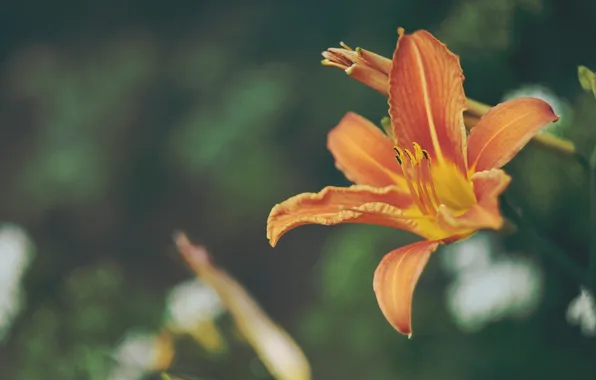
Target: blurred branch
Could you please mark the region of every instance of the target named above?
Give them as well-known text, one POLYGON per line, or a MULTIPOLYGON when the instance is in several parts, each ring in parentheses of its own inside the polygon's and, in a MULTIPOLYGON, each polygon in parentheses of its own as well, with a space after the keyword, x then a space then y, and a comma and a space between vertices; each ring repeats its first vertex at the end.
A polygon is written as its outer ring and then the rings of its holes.
POLYGON ((301 349, 287 332, 270 319, 257 303, 239 283, 224 271, 213 265, 209 254, 204 247, 193 245, 183 233, 177 233, 174 237, 178 250, 187 263, 197 276, 216 291, 232 317, 238 330, 249 343, 257 353, 271 374, 278 380, 310 380, 311 376, 309 363, 301 349))
MULTIPOLYGON (((596 227, 596 147, 595 145, 587 163, 586 168, 588 169, 589 183, 589 218, 590 228, 593 229, 596 227)), ((596 97, 596 74, 586 67, 580 65, 578 68, 578 79, 582 88, 596 97)), ((596 289, 596 231, 591 231, 589 239, 589 261, 588 266, 590 281, 593 290, 596 289)))

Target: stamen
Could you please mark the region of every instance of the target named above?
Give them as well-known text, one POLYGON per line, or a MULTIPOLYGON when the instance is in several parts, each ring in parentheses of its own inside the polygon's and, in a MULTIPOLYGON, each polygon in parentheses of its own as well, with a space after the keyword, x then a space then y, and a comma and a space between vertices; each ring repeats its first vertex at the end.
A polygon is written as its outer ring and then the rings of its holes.
POLYGON ((414 142, 413 144, 415 152, 416 158, 418 160, 420 169, 420 175, 419 175, 421 183, 423 199, 424 203, 427 205, 428 209, 432 211, 433 215, 436 215, 436 210, 438 206, 438 202, 433 202, 432 189, 431 191, 430 186, 435 187, 430 174, 430 170, 428 170, 430 158, 428 152, 422 149, 418 143, 414 142))
POLYGON ((427 211, 432 215, 436 215, 436 208, 431 199, 430 193, 428 187, 428 182, 427 178, 424 174, 423 167, 424 163, 420 163, 419 170, 418 182, 417 184, 420 190, 421 201, 424 205, 427 211))
POLYGON ((401 166, 403 162, 400 150, 396 147, 394 147, 395 153, 396 151, 396 156, 395 156, 400 166, 401 166))
POLYGON ((426 150, 423 150, 419 144, 414 142, 413 145, 413 153, 406 149, 395 146, 394 149, 396 153, 396 159, 401 167, 407 185, 418 207, 423 214, 434 217, 440 204, 436 192, 430 167, 430 156, 426 150))
POLYGON ((345 49, 351 51, 353 51, 353 49, 351 48, 346 44, 342 41, 339 44, 345 49))
POLYGON ((411 164, 413 160, 412 154, 407 150, 409 149, 404 149, 404 153, 408 156, 408 158, 410 161, 411 164))
POLYGON ((343 42, 339 42, 342 48, 328 48, 327 51, 322 52, 322 55, 325 59, 321 62, 327 66, 331 66, 346 70, 356 64, 364 64, 364 60, 359 56, 359 54, 343 42))
POLYGON ((418 182, 414 179, 415 169, 413 163, 413 158, 410 152, 406 149, 400 149, 407 158, 406 160, 403 160, 402 171, 406 180, 409 189, 418 207, 424 215, 429 213, 422 201, 421 197, 420 188, 415 189, 414 184, 418 182))
POLYGON ((413 184, 415 184, 417 189, 418 195, 420 199, 421 211, 426 214, 429 214, 432 209, 433 208, 429 209, 429 205, 426 198, 428 197, 425 193, 425 188, 423 185, 422 178, 420 170, 420 161, 419 158, 423 157, 415 152, 413 156, 409 150, 406 149, 405 152, 407 153, 410 160, 412 171, 411 175, 412 177, 413 184))
POLYGON ((413 144, 415 156, 417 161, 420 163, 422 161, 423 157, 423 152, 419 144, 415 142, 413 144))
POLYGON ((433 203, 433 207, 436 211, 440 204, 439 199, 437 195, 432 176, 430 158, 428 153, 425 149, 422 152, 426 159, 426 164, 423 168, 423 175, 425 176, 427 185, 430 189, 431 200, 433 203))
POLYGON ((434 186, 430 172, 428 169, 429 164, 427 159, 428 153, 425 154, 418 144, 414 143, 414 146, 418 162, 417 167, 418 176, 417 177, 418 181, 418 185, 420 189, 419 193, 421 197, 421 201, 432 215, 436 215, 437 211, 438 204, 433 201, 430 186, 434 186))

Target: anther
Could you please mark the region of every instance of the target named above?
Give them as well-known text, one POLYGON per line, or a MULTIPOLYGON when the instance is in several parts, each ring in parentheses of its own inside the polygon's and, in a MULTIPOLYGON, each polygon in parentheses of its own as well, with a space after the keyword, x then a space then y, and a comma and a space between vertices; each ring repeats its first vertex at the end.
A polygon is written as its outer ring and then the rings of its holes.
POLYGON ((413 144, 414 150, 414 154, 418 162, 422 161, 423 155, 422 150, 419 144, 415 142, 413 144))
POLYGON ((397 161, 398 161, 399 165, 402 165, 403 163, 402 157, 402 153, 400 149, 396 147, 392 148, 395 150, 396 154, 395 156, 397 161))
POLYGON ((413 165, 415 161, 411 153, 406 149, 404 149, 404 152, 405 154, 408 158, 413 165))

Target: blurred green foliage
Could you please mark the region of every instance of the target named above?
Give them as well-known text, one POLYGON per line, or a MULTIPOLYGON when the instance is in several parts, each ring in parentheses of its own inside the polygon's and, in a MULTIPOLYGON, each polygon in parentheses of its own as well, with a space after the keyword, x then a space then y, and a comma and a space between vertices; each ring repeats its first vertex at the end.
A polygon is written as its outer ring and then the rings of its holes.
POLYGON ((578 77, 581 85, 583 89, 594 94, 596 98, 596 74, 586 67, 581 65, 578 68, 578 77))
MULTIPOLYGON (((561 134, 572 140, 584 155, 596 145, 594 96, 583 92, 577 78, 577 64, 596 67, 596 50, 589 48, 596 37, 596 3, 591 0, 453 0, 444 2, 403 0, 358 2, 268 1, 258 3, 173 1, 15 2, 2 6, 0 26, 4 42, 0 48, 0 174, 2 181, 0 216, 25 228, 36 245, 36 258, 25 277, 26 306, 0 348, 2 379, 105 379, 114 363, 111 352, 126 331, 137 328, 159 331, 166 291, 190 275, 173 250, 169 234, 180 227, 210 248, 217 260, 250 289, 269 313, 293 334, 311 360, 315 379, 410 379, 593 378, 596 343, 565 322, 565 310, 579 286, 538 250, 525 248, 545 270, 546 290, 538 311, 527 320, 496 322, 475 335, 458 331, 445 308, 444 291, 447 281, 434 258, 421 280, 414 303, 416 332, 411 341, 394 332, 379 312, 372 289, 372 273, 383 254, 415 238, 404 233, 369 226, 309 227, 288 234, 273 251, 265 239, 265 222, 271 206, 294 194, 348 183, 336 169, 325 147, 326 134, 349 109, 377 121, 387 114, 385 99, 339 72, 321 67, 319 52, 341 40, 390 56, 399 26, 432 31, 461 57, 469 97, 493 104, 510 92, 532 84, 546 87, 573 109, 561 134)), ((528 147, 506 169, 515 177, 508 193, 530 222, 581 264, 587 263, 588 238, 595 230, 587 221, 587 182, 578 163, 528 147)), ((218 358, 182 339, 171 373, 182 378, 229 379, 269 378, 252 351, 240 345, 218 358)), ((503 239, 506 247, 528 246, 517 236, 503 239)))

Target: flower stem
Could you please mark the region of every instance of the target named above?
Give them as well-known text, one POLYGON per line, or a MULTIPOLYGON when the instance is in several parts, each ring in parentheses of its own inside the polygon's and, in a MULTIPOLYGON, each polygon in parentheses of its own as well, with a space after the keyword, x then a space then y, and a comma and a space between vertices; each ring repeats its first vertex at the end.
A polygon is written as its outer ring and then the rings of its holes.
POLYGON ((490 106, 479 102, 469 98, 467 100, 467 108, 466 112, 467 112, 478 117, 479 118, 486 114, 491 108, 490 106))
MULTIPOLYGON (((573 143, 545 133, 538 134, 533 137, 532 142, 538 146, 551 152, 565 156, 577 157, 577 154, 573 143)), ((466 129, 472 129, 477 124, 481 117, 485 115, 491 108, 490 106, 468 98, 467 103, 468 108, 465 112, 466 129)))
MULTIPOLYGON (((548 239, 538 234, 532 226, 525 222, 520 214, 514 206, 508 201, 506 197, 502 197, 502 207, 507 213, 509 218, 517 225, 519 233, 525 237, 529 245, 544 253, 556 264, 560 267, 571 277, 576 281, 593 291, 596 287, 593 284, 589 275, 574 261, 567 255, 565 251, 548 239)), ((590 259, 596 259, 593 255, 590 259)))

